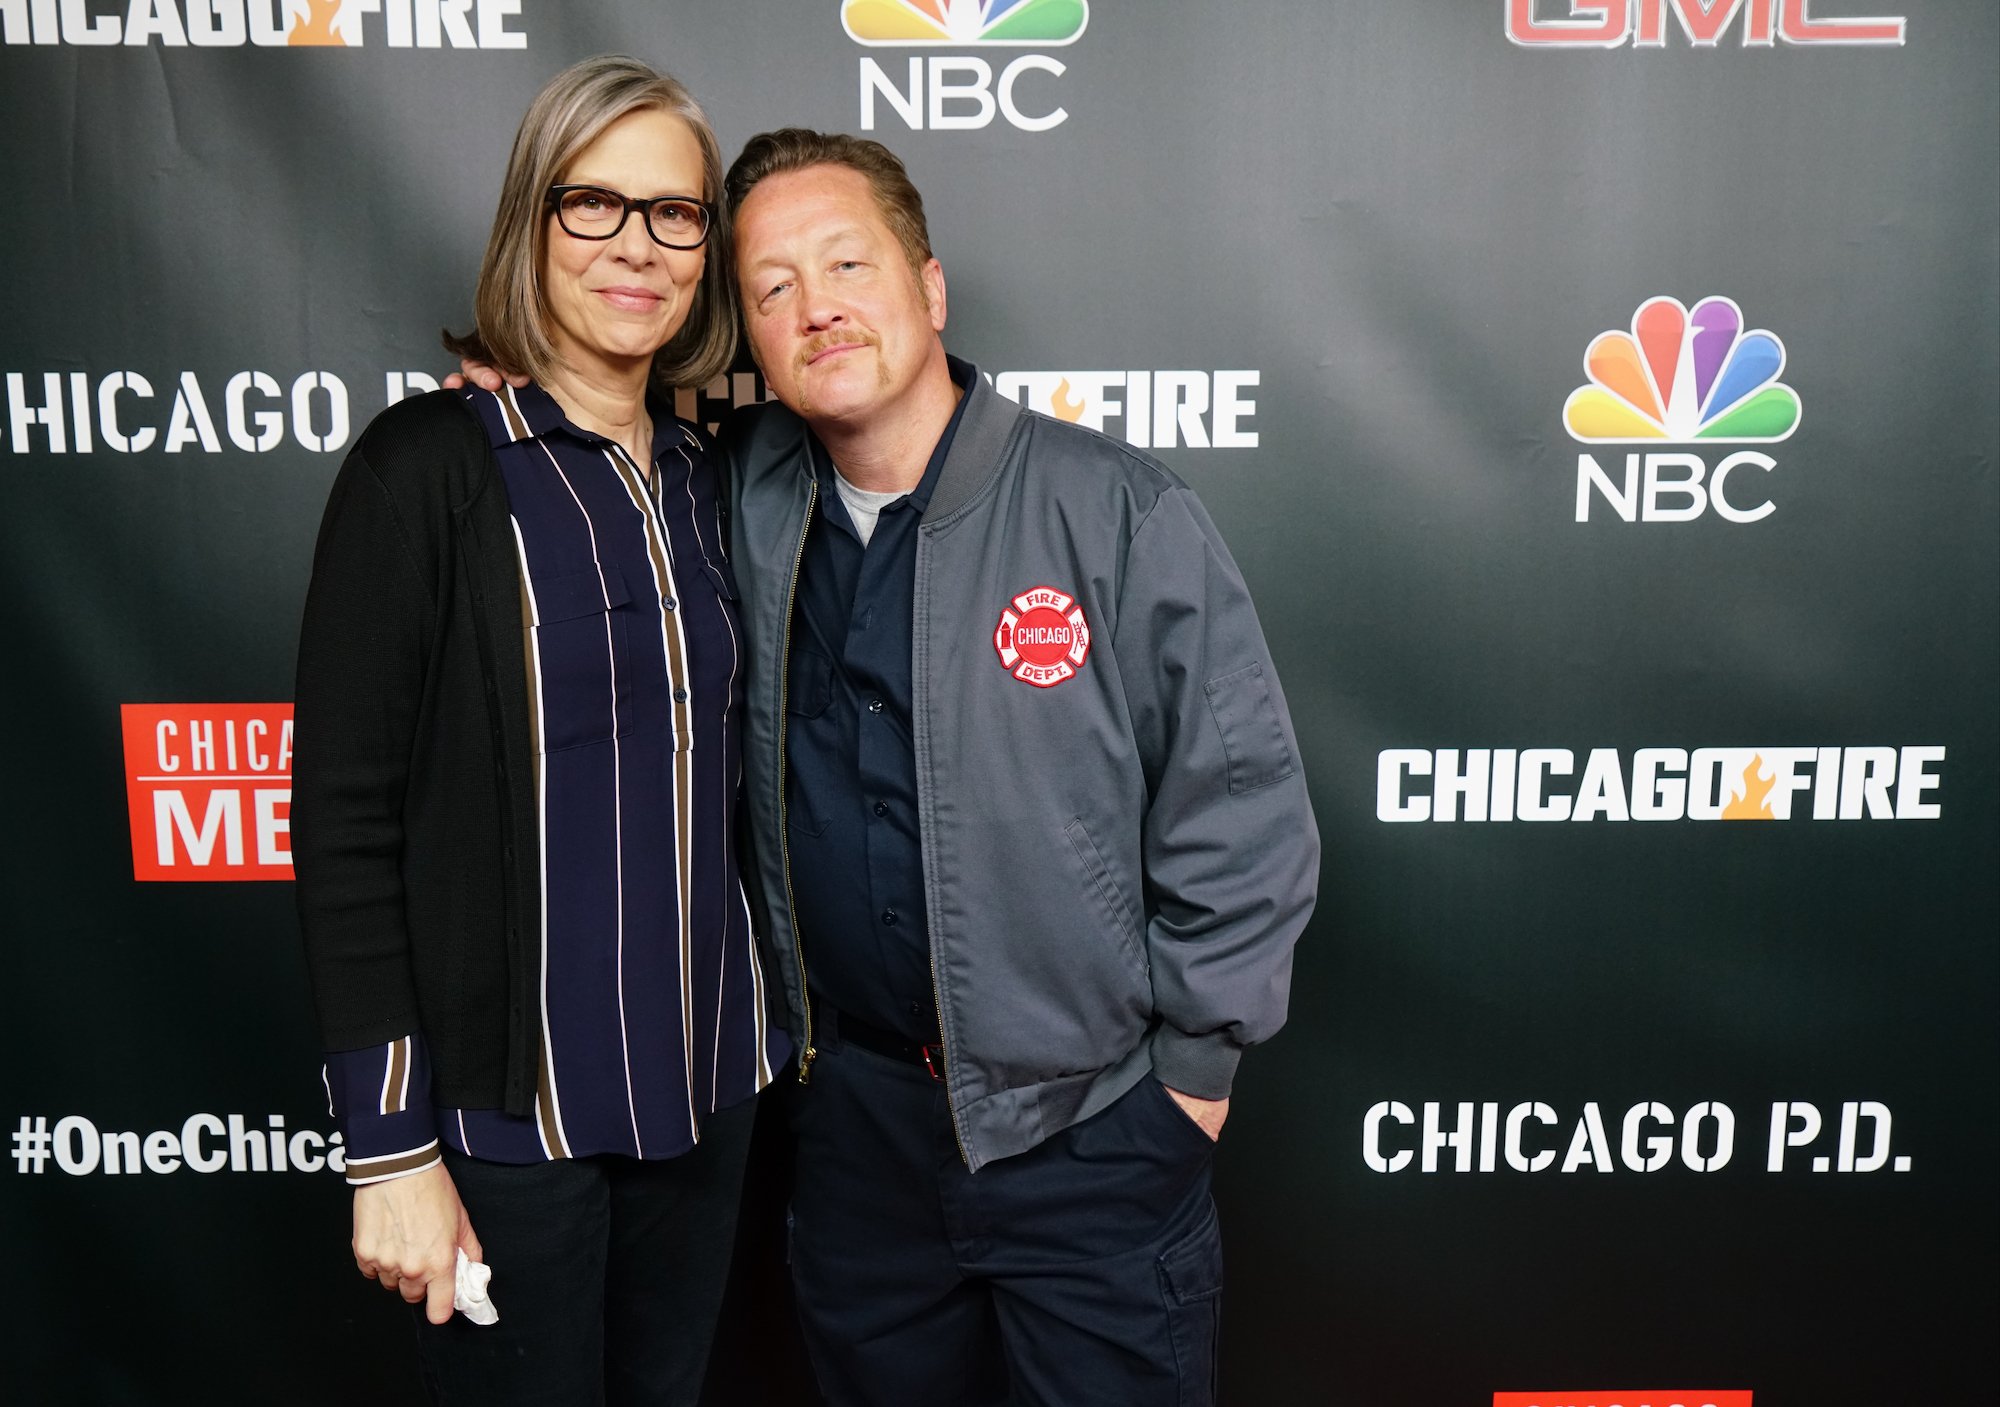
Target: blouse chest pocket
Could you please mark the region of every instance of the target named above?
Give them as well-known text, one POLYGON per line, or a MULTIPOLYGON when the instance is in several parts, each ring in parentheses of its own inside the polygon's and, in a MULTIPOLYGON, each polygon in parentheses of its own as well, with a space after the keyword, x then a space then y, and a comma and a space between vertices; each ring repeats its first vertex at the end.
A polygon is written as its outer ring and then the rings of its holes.
POLYGON ((535 576, 526 583, 526 665, 537 750, 544 753, 609 741, 633 731, 629 670, 619 668, 627 660, 632 596, 621 572, 610 566, 535 576))
POLYGON ((735 602, 740 599, 732 568, 726 558, 711 557, 705 551, 702 556, 702 564, 706 574, 720 596, 726 601, 735 602))

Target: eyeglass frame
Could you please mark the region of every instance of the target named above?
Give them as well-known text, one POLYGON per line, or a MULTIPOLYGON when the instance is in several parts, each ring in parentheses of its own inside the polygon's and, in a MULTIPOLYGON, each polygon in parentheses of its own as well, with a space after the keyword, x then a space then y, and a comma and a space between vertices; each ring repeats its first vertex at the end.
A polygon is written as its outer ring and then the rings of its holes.
POLYGON ((545 193, 544 201, 557 219, 559 228, 571 238, 600 242, 619 237, 635 209, 642 214, 642 226, 651 240, 661 247, 682 252, 702 248, 716 225, 717 208, 714 203, 683 195, 666 195, 644 199, 631 197, 609 187, 588 183, 551 185, 545 193), (622 207, 621 219, 614 228, 603 234, 581 234, 569 228, 562 218, 561 200, 566 194, 577 191, 590 191, 618 200, 622 207), (692 205, 702 210, 704 221, 700 240, 691 245, 673 245, 662 239, 652 227, 650 217, 654 206, 668 202, 692 205))

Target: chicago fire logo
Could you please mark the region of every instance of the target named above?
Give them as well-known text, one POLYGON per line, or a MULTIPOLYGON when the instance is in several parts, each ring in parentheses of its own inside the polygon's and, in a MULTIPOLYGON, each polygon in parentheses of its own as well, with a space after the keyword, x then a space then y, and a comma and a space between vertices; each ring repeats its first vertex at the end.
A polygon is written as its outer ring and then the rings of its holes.
POLYGON ((1084 663, 1090 648, 1090 632, 1082 609, 1071 596, 1048 586, 1037 586, 1016 596, 1001 615, 993 640, 1000 661, 1016 679, 1041 688, 1050 688, 1074 676, 1084 663))

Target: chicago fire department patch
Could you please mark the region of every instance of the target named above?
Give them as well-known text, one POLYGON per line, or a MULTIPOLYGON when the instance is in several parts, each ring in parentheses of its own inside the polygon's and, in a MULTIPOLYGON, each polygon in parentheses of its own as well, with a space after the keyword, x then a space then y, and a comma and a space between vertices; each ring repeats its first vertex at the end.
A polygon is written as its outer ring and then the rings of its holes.
POLYGON ((1041 688, 1050 688, 1074 676, 1084 663, 1090 648, 1090 632, 1082 609, 1071 596, 1048 586, 1037 586, 1016 596, 1002 613, 992 641, 1000 660, 1016 679, 1041 688))

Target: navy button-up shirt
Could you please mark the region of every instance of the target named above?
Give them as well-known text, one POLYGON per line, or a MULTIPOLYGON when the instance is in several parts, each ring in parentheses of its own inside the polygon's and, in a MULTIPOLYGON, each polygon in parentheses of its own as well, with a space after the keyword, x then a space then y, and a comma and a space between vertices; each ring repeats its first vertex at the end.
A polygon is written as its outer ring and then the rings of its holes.
POLYGON ((883 507, 865 547, 841 502, 830 458, 816 440, 811 445, 819 492, 801 563, 793 615, 786 728, 787 814, 794 905, 812 986, 832 1006, 919 1043, 939 1040, 925 904, 912 727, 912 630, 918 529, 964 409, 962 395, 915 489, 883 507))

